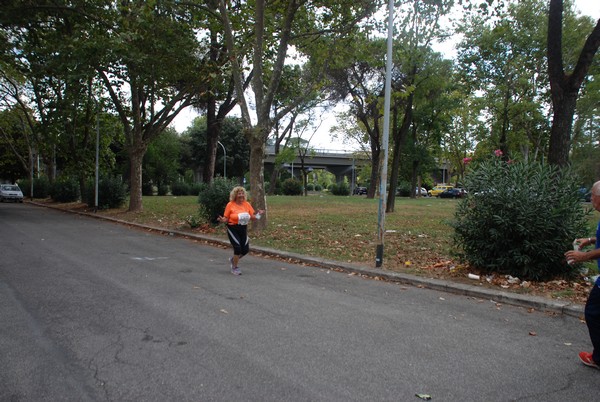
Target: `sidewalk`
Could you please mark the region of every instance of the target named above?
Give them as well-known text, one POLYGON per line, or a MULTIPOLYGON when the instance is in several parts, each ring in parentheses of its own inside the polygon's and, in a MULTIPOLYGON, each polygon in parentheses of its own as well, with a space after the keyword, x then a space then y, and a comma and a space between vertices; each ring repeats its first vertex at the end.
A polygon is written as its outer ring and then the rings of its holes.
MULTIPOLYGON (((584 306, 566 301, 562 301, 536 296, 523 295, 475 286, 444 281, 432 278, 426 278, 418 276, 388 271, 381 269, 361 266, 288 252, 257 246, 251 246, 251 254, 267 255, 292 261, 348 273, 353 273, 368 278, 377 278, 388 281, 483 299, 487 299, 499 303, 567 315, 579 318, 584 316, 584 306)), ((229 247, 229 241, 208 235, 197 234, 133 223, 92 213, 76 211, 53 207, 52 205, 28 201, 30 204, 104 220, 159 233, 201 241, 205 243, 229 247)))

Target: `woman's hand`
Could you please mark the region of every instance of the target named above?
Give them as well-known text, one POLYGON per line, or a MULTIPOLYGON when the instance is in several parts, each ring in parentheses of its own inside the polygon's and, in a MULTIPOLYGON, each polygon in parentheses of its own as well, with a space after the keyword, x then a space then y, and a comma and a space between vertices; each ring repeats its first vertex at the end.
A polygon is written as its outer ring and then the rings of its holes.
POLYGON ((228 218, 219 215, 217 219, 219 222, 224 223, 228 223, 228 218))

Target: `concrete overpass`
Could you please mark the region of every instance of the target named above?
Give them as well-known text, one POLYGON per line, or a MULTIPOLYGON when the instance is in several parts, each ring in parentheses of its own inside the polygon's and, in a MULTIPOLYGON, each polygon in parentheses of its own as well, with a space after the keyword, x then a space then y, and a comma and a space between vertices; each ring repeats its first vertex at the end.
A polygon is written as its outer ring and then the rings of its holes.
MULTIPOLYGON (((355 182, 355 168, 359 166, 363 166, 370 163, 368 157, 362 153, 355 151, 345 151, 321 149, 313 149, 304 157, 304 164, 305 168, 310 170, 323 169, 334 174, 338 183, 346 177, 353 188, 355 182)), ((295 178, 301 178, 301 159, 297 155, 293 162, 284 164, 283 168, 290 172, 295 178)), ((275 156, 274 147, 267 147, 265 159, 265 168, 266 176, 270 175, 274 167, 275 156)))

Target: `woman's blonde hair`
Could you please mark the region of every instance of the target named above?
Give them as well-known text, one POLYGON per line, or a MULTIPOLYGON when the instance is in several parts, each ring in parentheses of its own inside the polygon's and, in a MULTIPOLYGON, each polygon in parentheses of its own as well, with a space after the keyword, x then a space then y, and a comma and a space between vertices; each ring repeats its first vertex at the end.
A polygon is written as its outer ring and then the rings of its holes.
POLYGON ((247 201, 247 193, 244 187, 240 186, 235 186, 230 193, 230 197, 229 200, 234 202, 238 193, 238 192, 242 192, 244 195, 244 197, 247 201))

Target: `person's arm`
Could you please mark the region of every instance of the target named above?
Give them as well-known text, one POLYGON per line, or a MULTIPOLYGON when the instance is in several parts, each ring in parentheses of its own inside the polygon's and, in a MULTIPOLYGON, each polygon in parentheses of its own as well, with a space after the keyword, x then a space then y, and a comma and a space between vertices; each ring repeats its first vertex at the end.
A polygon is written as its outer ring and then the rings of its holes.
MULTIPOLYGON (((594 250, 584 251, 570 250, 565 253, 566 260, 573 263, 577 263, 599 259, 600 259, 600 249, 592 249, 594 250)), ((575 243, 579 245, 581 248, 590 245, 595 245, 596 241, 596 237, 592 237, 588 238, 580 238, 575 240, 575 243)))
POLYGON ((591 237, 587 238, 579 238, 575 239, 574 243, 579 246, 580 249, 586 246, 590 245, 594 246, 596 242, 596 238, 594 237, 591 237))
POLYGON ((260 215, 264 214, 265 212, 265 210, 257 210, 256 212, 250 203, 248 203, 247 207, 251 217, 251 220, 255 220, 260 219, 260 215), (256 216, 259 215, 258 217, 256 216))
POLYGON ((230 215, 231 213, 231 208, 229 203, 228 203, 225 209, 224 216, 218 216, 217 220, 222 223, 227 224, 228 224, 230 215))

